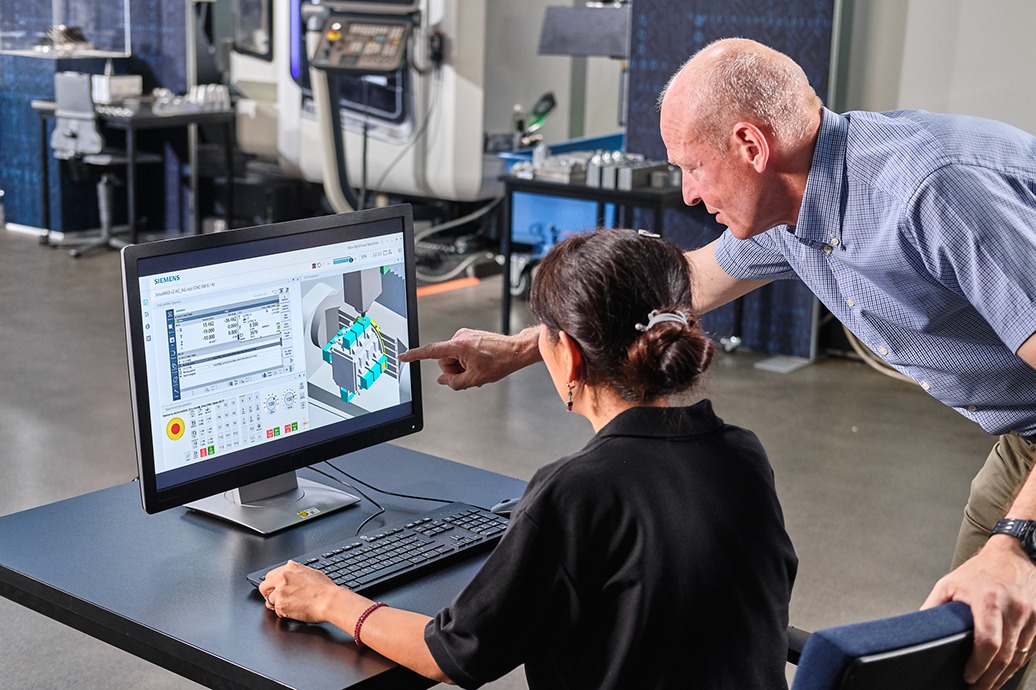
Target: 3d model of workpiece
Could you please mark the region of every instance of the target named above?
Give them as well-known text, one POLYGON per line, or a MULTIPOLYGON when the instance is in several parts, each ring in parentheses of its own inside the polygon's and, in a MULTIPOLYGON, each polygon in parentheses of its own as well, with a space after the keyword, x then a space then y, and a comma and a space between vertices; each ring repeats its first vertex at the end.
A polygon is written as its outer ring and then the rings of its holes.
POLYGON ((370 388, 386 370, 388 366, 384 342, 376 324, 363 314, 350 325, 341 329, 324 347, 322 352, 324 360, 332 366, 333 379, 340 388, 341 400, 348 402, 359 393, 370 388))

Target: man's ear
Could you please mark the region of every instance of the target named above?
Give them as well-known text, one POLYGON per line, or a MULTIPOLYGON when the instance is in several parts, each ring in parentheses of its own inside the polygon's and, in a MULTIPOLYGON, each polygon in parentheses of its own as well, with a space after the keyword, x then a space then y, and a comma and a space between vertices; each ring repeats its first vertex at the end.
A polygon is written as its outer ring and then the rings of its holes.
POLYGON ((757 173, 765 172, 771 151, 769 137, 756 125, 745 122, 739 122, 734 125, 732 136, 732 144, 741 160, 753 167, 757 173))
POLYGON ((583 367, 582 354, 576 341, 563 331, 559 331, 559 345, 561 348, 561 362, 563 369, 561 373, 564 375, 566 381, 579 381, 582 377, 582 371, 583 367))

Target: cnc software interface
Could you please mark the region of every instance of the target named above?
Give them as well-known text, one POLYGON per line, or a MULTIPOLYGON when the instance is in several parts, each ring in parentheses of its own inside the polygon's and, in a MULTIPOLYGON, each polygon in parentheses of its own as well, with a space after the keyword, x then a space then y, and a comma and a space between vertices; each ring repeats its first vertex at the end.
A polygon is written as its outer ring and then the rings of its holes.
POLYGON ((403 236, 399 233, 140 277, 140 287, 156 475, 162 474, 276 440, 410 402, 409 366, 400 367, 398 356, 408 348, 403 236))

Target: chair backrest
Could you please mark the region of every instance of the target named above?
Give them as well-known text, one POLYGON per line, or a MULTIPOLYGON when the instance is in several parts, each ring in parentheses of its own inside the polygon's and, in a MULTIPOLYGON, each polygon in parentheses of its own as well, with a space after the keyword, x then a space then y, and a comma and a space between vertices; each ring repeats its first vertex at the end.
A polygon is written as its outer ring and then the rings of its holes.
POLYGON ((973 620, 969 606, 960 602, 951 602, 941 606, 895 617, 820 630, 811 635, 802 650, 793 684, 792 690, 966 690, 962 672, 971 652, 973 620))
POLYGON ((77 156, 100 153, 105 144, 97 126, 97 116, 94 110, 91 75, 74 72, 57 72, 55 76, 56 123, 50 142, 54 157, 66 160, 77 156))

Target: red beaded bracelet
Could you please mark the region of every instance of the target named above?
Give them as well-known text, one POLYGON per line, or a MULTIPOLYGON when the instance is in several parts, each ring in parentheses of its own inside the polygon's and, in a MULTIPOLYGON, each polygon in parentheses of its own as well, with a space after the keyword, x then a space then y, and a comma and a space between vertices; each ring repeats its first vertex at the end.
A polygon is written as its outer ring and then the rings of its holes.
POLYGON ((361 641, 360 634, 362 625, 368 616, 380 607, 386 606, 385 602, 376 602, 369 607, 359 616, 354 629, 354 640, 358 647, 362 648, 366 645, 361 641))

